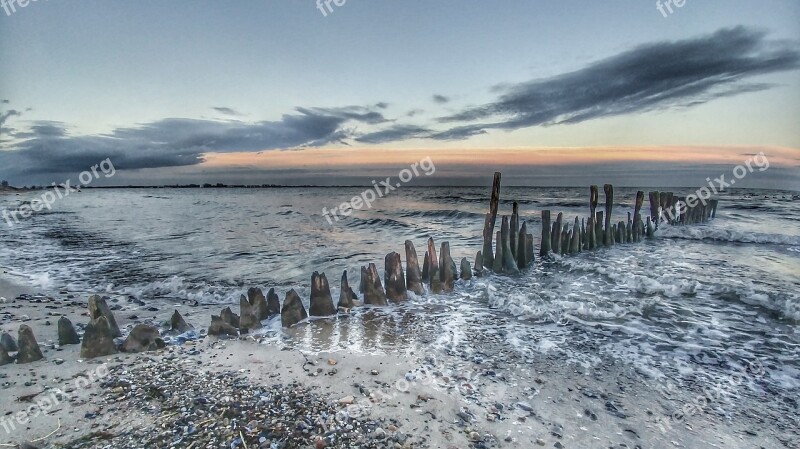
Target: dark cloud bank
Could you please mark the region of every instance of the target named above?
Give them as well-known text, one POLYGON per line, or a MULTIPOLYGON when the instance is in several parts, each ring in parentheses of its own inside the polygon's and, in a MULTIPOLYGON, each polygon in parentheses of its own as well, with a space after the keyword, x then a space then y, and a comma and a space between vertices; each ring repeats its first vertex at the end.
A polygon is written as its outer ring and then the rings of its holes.
MULTIPOLYGON (((14 109, 0 112, 0 160, 0 176, 12 178, 27 175, 78 172, 110 156, 118 170, 195 165, 203 161, 203 154, 210 152, 257 151, 309 147, 352 141, 364 144, 379 144, 413 139, 460 140, 492 130, 513 130, 536 126, 577 123, 598 118, 702 104, 717 98, 768 89, 771 85, 750 81, 756 76, 796 69, 800 66, 800 54, 795 44, 770 41, 764 32, 739 27, 688 40, 651 43, 590 64, 577 71, 497 88, 497 97, 493 102, 461 110, 425 126, 398 123, 385 117, 381 111, 389 106, 382 102, 370 107, 300 108, 276 121, 246 122, 234 120, 225 121, 172 118, 115 130, 109 134, 76 136, 69 134, 65 125, 57 122, 37 122, 23 131, 10 127, 9 122, 23 114, 14 109), (358 125, 371 125, 376 130, 365 134, 358 131, 358 125)), ((241 116, 235 109, 219 106, 213 110, 231 117, 241 116)), ((433 95, 434 102, 444 104, 450 100, 442 95, 433 95)))

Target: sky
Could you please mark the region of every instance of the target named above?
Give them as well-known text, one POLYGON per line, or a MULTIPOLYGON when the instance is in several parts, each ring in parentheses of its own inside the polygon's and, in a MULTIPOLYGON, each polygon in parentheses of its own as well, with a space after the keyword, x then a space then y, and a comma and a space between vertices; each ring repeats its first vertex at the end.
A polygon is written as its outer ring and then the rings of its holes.
POLYGON ((610 182, 623 186, 698 186, 762 151, 771 161, 769 170, 750 176, 739 185, 800 190, 800 3, 795 0, 732 0, 721 2, 686 0, 682 7, 649 0, 588 1, 350 0, 318 4, 316 0, 165 1, 145 0, 38 0, 25 4, 0 0, 0 87, 0 177, 16 185, 60 183, 109 158, 116 174, 102 183, 148 185, 185 183, 367 185, 429 156, 436 165, 437 175, 414 181, 432 184, 484 185, 498 169, 515 185, 584 185, 610 182))

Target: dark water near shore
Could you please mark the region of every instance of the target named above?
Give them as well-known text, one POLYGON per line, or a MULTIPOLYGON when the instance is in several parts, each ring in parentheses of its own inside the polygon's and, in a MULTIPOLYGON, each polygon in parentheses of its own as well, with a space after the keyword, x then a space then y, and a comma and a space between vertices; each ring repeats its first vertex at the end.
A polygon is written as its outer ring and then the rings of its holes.
MULTIPOLYGON (((414 298, 408 305, 379 313, 392 324, 388 329, 334 329, 322 340, 311 331, 300 331, 301 339, 309 348, 331 350, 346 348, 375 352, 403 351, 422 345, 466 349, 489 322, 497 328, 494 337, 526 358, 546 354, 589 368, 606 357, 671 384, 712 384, 728 378, 749 362, 764 365, 764 379, 739 386, 741 396, 780 398, 782 413, 798 414, 797 395, 800 387, 800 201, 792 192, 732 190, 721 195, 718 217, 712 223, 685 228, 664 226, 656 240, 541 262, 518 278, 489 277, 458 285, 454 295, 414 298), (411 322, 441 336, 437 341, 416 342, 411 322), (365 346, 359 333, 372 332, 394 335, 365 346)), ((74 194, 56 204, 53 211, 36 214, 16 227, 0 227, 0 261, 14 274, 45 290, 103 291, 134 296, 145 301, 152 298, 207 303, 234 303, 247 286, 276 287, 281 293, 292 287, 307 298, 312 271, 326 271, 338 298, 338 279, 345 268, 351 273, 351 285, 357 285, 359 266, 372 262, 382 267, 385 253, 403 250, 403 240, 414 240, 421 258, 427 237, 450 242, 454 259, 467 257, 471 262, 480 246, 483 215, 488 207, 488 188, 403 188, 376 202, 372 208, 330 225, 320 214, 323 206, 329 209, 361 193, 361 188, 236 190, 97 190, 74 194)), ((503 188, 502 197, 516 199, 538 248, 541 209, 565 212, 565 219, 588 215, 588 188, 503 188)), ((637 189, 616 189, 615 222, 626 218, 637 189)), ((23 196, 0 196, 0 208, 16 205, 23 196)), ((503 202, 501 212, 510 213, 510 203, 503 202)))

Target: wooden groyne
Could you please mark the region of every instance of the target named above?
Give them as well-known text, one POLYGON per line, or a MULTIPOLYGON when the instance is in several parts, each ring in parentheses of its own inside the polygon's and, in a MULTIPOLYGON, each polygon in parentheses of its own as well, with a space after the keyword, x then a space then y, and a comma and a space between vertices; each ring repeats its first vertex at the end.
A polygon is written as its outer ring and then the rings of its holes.
MULTIPOLYGON (((546 257, 551 254, 568 255, 618 244, 639 243, 645 238, 653 239, 660 224, 685 225, 704 223, 715 218, 719 200, 712 199, 707 202, 698 201, 693 204, 687 204, 687 197, 678 197, 672 192, 652 191, 648 193, 650 213, 643 222, 641 211, 644 204, 644 191, 637 191, 633 212, 627 211, 627 221, 612 222, 614 202, 614 186, 606 183, 603 187, 604 197, 604 211, 597 211, 599 200, 599 188, 595 184, 589 187, 589 216, 585 218, 576 216, 570 225, 561 212, 557 213, 555 221, 551 223, 553 214, 552 210, 541 210, 542 229, 539 252, 539 257, 546 257)), ((501 234, 496 244, 497 252, 491 255, 492 241, 487 239, 494 229, 500 197, 501 173, 495 173, 491 194, 490 211, 486 215, 483 235, 484 239, 482 259, 484 268, 499 274, 516 274, 519 270, 509 270, 505 264, 499 264, 495 261, 500 253, 504 258, 504 238, 501 234)), ((523 268, 533 263, 533 250, 525 251, 525 258, 518 260, 518 268, 523 268)), ((520 220, 517 203, 513 202, 511 222, 515 223, 520 220)), ((504 227, 508 216, 502 216, 502 222, 504 227)), ((514 253, 513 257, 519 257, 519 253, 514 253)), ((526 234, 529 239, 532 235, 526 234)))
MULTIPOLYGON (((241 294, 238 316, 228 307, 212 317, 207 334, 236 336, 260 329, 264 320, 280 315, 282 327, 290 327, 311 317, 331 317, 361 305, 386 306, 407 301, 410 295, 439 294, 453 291, 458 279, 468 280, 491 271, 497 274, 517 275, 535 263, 535 245, 527 223, 520 214, 518 203, 513 201, 511 214, 501 216, 500 229, 496 230, 500 199, 501 175, 498 171, 494 175, 488 212, 485 216, 482 250, 477 251, 474 266, 464 257, 457 266, 451 255, 449 242, 442 242, 438 249, 432 237, 428 239, 421 269, 415 244, 410 240, 404 241, 405 271, 401 253, 391 252, 385 256, 383 280, 374 262, 362 267, 359 288, 361 299, 350 286, 346 269, 342 274, 338 302, 335 306, 326 274, 315 272, 311 275, 311 292, 308 312, 295 289, 288 290, 282 305, 274 288, 265 295, 258 287, 249 289, 246 296, 241 294)), ((543 259, 554 254, 567 255, 623 244, 635 244, 654 237, 659 224, 688 225, 706 222, 716 217, 718 200, 687 204, 687 197, 678 197, 672 192, 648 191, 649 215, 643 218, 644 192, 638 191, 631 211, 627 211, 627 219, 613 224, 614 190, 612 184, 604 184, 604 210, 599 211, 599 187, 593 184, 589 189, 589 217, 576 216, 572 221, 559 211, 554 221, 552 210, 541 210, 542 229, 538 255, 543 259)), ((159 349, 165 344, 157 327, 141 324, 136 326, 120 346, 113 340, 121 335, 113 314, 103 297, 93 296, 88 301, 89 321, 80 340, 71 322, 63 316, 58 323, 59 345, 81 344, 81 358, 91 358, 110 355, 119 351, 138 352, 159 349)), ((19 329, 18 342, 6 333, 0 339, 0 366, 11 362, 28 363, 44 358, 31 328, 23 324, 19 329)), ((168 333, 175 335, 195 330, 175 310, 168 333)))

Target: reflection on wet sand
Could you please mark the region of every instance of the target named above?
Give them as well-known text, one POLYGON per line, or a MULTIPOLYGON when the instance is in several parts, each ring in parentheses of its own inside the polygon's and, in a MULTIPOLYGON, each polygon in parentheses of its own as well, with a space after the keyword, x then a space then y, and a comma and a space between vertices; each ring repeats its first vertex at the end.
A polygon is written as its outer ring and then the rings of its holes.
POLYGON ((308 323, 285 330, 290 338, 285 341, 290 346, 313 352, 335 352, 345 350, 364 353, 383 354, 400 351, 408 352, 418 345, 417 338, 421 332, 416 314, 410 310, 375 308, 365 308, 350 314, 341 314, 337 317, 311 320, 308 323))

